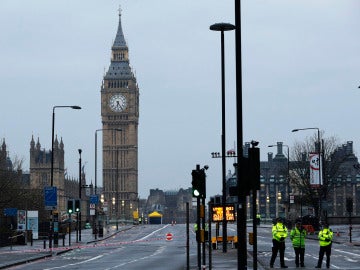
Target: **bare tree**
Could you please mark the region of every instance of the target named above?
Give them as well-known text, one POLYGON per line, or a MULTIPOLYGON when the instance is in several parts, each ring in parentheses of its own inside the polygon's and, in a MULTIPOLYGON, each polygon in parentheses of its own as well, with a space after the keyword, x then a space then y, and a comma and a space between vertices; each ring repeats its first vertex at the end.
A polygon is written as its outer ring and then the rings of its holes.
MULTIPOLYGON (((322 207, 321 202, 326 199, 328 193, 331 188, 332 179, 337 175, 342 164, 347 159, 346 155, 333 155, 341 144, 338 138, 334 136, 326 138, 323 137, 324 133, 321 131, 321 144, 319 145, 317 134, 311 137, 309 137, 304 141, 296 141, 292 149, 291 176, 291 183, 301 195, 302 204, 313 207, 315 210, 315 216, 319 217, 323 213, 318 213, 322 207), (319 146, 320 149, 322 160, 321 166, 323 183, 319 188, 315 188, 310 183, 310 173, 309 154, 319 152, 319 146)), ((326 217, 326 211, 324 211, 325 219, 326 217)))
POLYGON ((15 158, 13 164, 9 159, 3 160, 0 163, 0 207, 1 209, 9 207, 16 207, 18 203, 22 201, 24 196, 26 195, 26 192, 24 184, 22 181, 22 169, 23 159, 15 158))

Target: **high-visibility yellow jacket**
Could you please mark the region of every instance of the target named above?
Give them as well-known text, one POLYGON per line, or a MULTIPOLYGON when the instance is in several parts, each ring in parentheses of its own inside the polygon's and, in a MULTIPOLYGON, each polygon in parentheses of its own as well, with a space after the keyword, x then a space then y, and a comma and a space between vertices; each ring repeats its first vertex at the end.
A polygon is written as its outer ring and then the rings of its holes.
POLYGON ((305 242, 306 230, 302 228, 300 229, 299 229, 296 227, 292 229, 290 233, 290 238, 292 242, 294 248, 298 248, 299 247, 304 248, 305 246, 305 242))
POLYGON ((325 228, 320 231, 319 232, 318 237, 320 246, 327 246, 331 244, 332 242, 333 237, 333 233, 331 229, 327 228, 325 228))
POLYGON ((272 228, 272 233, 273 239, 278 240, 276 241, 284 242, 286 237, 288 236, 288 231, 286 227, 283 223, 279 222, 277 222, 272 228))

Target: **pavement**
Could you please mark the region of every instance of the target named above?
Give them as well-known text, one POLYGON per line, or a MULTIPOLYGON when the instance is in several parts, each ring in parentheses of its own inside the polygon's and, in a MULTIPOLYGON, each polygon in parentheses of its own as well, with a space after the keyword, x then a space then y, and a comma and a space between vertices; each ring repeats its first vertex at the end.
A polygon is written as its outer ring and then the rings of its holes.
POLYGON ((128 226, 120 226, 117 232, 115 226, 110 226, 106 229, 105 227, 103 237, 99 237, 98 236, 96 240, 91 229, 86 230, 82 230, 81 241, 76 242, 76 232, 72 232, 70 241, 71 245, 69 247, 69 234, 66 234, 64 241, 60 238, 58 242, 58 247, 49 248, 49 244, 47 240, 33 240, 32 246, 30 242, 24 245, 17 245, 2 247, 0 247, 0 269, 4 269, 9 267, 27 263, 29 262, 43 259, 47 257, 56 256, 72 250, 76 248, 81 245, 105 240, 113 235, 118 232, 122 231, 127 230, 133 226, 126 225, 128 226))
MULTIPOLYGON (((83 230, 81 242, 76 243, 76 235, 73 231, 71 235, 71 241, 72 245, 68 246, 69 241, 68 234, 65 237, 65 241, 59 239, 59 247, 49 249, 47 241, 44 249, 44 240, 34 240, 32 246, 30 242, 25 245, 18 245, 3 247, 0 248, 0 270, 9 267, 58 255, 72 250, 80 245, 104 240, 110 237, 119 231, 123 231, 133 227, 129 225, 130 226, 120 226, 117 232, 115 226, 111 226, 106 229, 104 227, 104 236, 96 239, 94 237, 90 232, 92 230, 83 230)), ((237 249, 229 247, 227 252, 223 253, 221 249, 215 250, 212 251, 212 269, 237 269, 237 249)), ((330 226, 334 232, 333 242, 338 243, 357 246, 360 246, 360 225, 353 225, 351 241, 350 243, 349 226, 347 225, 338 225, 336 226, 330 226)), ((248 256, 247 265, 248 269, 253 269, 253 258, 250 250, 248 256)), ((262 265, 260 260, 258 260, 257 269, 261 270, 266 269, 266 266, 262 265)), ((317 233, 306 236, 310 239, 317 240, 317 233)), ((261 225, 261 227, 271 227, 270 223, 269 224, 261 225)), ((206 259, 208 262, 208 254, 206 254, 206 259)), ((191 262, 191 266, 193 266, 195 262, 191 262)))

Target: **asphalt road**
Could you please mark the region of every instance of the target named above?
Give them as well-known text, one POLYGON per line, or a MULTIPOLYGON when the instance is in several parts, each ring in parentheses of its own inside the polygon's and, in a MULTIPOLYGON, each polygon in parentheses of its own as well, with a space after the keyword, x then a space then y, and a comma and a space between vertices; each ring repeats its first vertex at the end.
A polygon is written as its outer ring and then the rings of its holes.
MULTIPOLYGON (((26 246, 4 247, 0 249, 0 264, 10 269, 132 269, 186 269, 186 227, 183 223, 174 226, 168 225, 146 225, 121 227, 121 231, 113 235, 116 231, 112 227, 100 241, 95 242, 90 230, 84 230, 82 234, 83 244, 73 241, 71 246, 60 247, 53 253, 57 256, 51 256, 51 251, 42 249, 41 242, 37 242, 33 247, 26 246), (169 232, 172 240, 165 240, 169 232), (8 266, 18 264, 12 267, 8 266)), ((347 232, 347 226, 332 227, 335 233, 331 259, 331 269, 343 269, 360 270, 360 226, 354 226, 353 237, 353 242, 349 244, 349 238, 347 232)), ((265 224, 258 228, 258 235, 257 239, 258 247, 258 269, 269 269, 269 263, 271 255, 271 224, 265 224)), ((212 250, 212 269, 237 269, 237 250, 228 246, 228 253, 223 253, 221 244, 218 250, 212 250)), ((305 269, 314 269, 317 262, 319 247, 316 235, 309 235, 306 244, 305 269)), ((191 230, 190 235, 190 269, 197 269, 197 255, 195 235, 191 230)), ((290 269, 296 269, 294 259, 294 251, 288 238, 286 244, 285 260, 290 269)), ((248 269, 253 269, 252 246, 248 244, 247 249, 249 254, 247 262, 248 269)), ((236 224, 228 224, 228 235, 236 235, 236 224)), ((276 259, 275 268, 279 268, 279 258, 276 259)), ((252 231, 252 226, 247 226, 248 233, 252 231)), ((210 258, 206 254, 206 261, 210 258)))
POLYGON ((23 265, 15 266, 10 269, 42 269, 46 270, 65 269, 130 269, 183 269, 186 264, 186 245, 185 225, 163 225, 141 226, 136 226, 129 230, 121 232, 106 240, 100 242, 83 245, 73 250, 60 255, 29 263, 23 265), (171 240, 166 239, 168 234, 171 234, 171 240))

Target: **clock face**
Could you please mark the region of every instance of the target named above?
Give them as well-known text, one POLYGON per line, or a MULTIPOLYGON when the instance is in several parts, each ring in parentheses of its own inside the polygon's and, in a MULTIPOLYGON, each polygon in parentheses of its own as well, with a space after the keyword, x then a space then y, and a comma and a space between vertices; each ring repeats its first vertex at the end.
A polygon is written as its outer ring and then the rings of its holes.
POLYGON ((120 112, 125 110, 126 106, 126 99, 123 95, 119 94, 112 95, 109 101, 109 105, 112 111, 116 112, 120 112))

